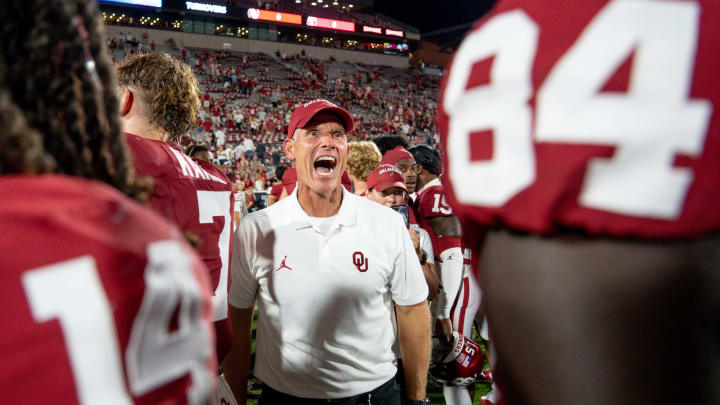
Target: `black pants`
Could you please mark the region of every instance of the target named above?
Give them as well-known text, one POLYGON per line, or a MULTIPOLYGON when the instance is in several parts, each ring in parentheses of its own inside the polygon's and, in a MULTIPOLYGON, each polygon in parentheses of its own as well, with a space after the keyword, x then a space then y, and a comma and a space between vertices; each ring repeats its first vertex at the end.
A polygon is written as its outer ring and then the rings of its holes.
POLYGON ((369 392, 346 398, 332 399, 316 399, 295 397, 275 390, 265 384, 262 385, 262 393, 258 405, 292 404, 299 405, 316 405, 325 404, 348 405, 364 404, 371 405, 401 405, 400 391, 393 376, 388 382, 369 392))

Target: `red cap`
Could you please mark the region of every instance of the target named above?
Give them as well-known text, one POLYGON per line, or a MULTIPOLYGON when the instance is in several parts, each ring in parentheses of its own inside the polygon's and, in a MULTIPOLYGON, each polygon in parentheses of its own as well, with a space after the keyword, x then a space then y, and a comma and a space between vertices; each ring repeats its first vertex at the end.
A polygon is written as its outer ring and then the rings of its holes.
POLYGON ((391 150, 386 152, 382 157, 381 164, 387 164, 394 165, 401 160, 408 159, 408 158, 414 161, 414 157, 406 149, 401 146, 397 146, 391 150))
POLYGON ((292 193, 296 185, 297 181, 297 173, 296 168, 288 168, 285 172, 282 178, 282 183, 286 190, 288 194, 292 193))
POLYGON ((349 134, 354 128, 354 121, 350 113, 346 110, 326 100, 320 99, 316 99, 297 107, 292 114, 288 128, 288 139, 292 138, 294 133, 297 128, 303 128, 318 112, 327 111, 334 112, 342 118, 345 129, 349 134))
POLYGON ((408 192, 405 183, 405 178, 402 172, 393 165, 385 164, 380 164, 369 176, 367 182, 368 189, 375 189, 378 191, 383 191, 390 187, 398 187, 408 192))

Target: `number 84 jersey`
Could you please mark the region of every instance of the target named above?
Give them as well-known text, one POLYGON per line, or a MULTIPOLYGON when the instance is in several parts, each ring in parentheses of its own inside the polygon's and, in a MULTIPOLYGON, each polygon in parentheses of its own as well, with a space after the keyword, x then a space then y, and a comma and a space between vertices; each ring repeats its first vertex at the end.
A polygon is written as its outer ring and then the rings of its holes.
POLYGON ((580 228, 591 234, 648 238, 680 238, 698 236, 720 228, 720 128, 716 109, 720 101, 720 57, 716 50, 720 47, 720 3, 715 1, 643 0, 556 0, 501 0, 495 10, 476 24, 459 47, 448 70, 441 91, 437 118, 443 144, 448 198, 460 217, 484 225, 502 224, 523 231, 545 234, 560 228, 580 228))

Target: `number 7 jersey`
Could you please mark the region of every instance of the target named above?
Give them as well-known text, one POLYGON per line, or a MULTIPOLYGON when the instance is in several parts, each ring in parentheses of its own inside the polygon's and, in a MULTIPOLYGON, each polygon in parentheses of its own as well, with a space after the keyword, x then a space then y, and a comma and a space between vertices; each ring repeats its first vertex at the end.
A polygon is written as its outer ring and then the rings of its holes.
POLYGON ((215 312, 213 320, 221 320, 227 317, 228 268, 230 261, 233 226, 232 221, 233 198, 231 184, 225 175, 211 163, 185 156, 179 147, 171 143, 152 140, 126 133, 126 138, 134 159, 134 167, 139 176, 151 176, 155 182, 154 192, 150 200, 150 206, 157 212, 175 224, 184 232, 188 232, 200 239, 196 249, 208 268, 212 285, 215 312))
POLYGON ((720 131, 716 108, 720 102, 720 24, 720 3, 713 0, 690 1, 658 0, 591 0, 585 1, 501 0, 494 10, 475 25, 456 52, 442 85, 437 118, 446 157, 444 179, 449 200, 459 216, 473 224, 494 225, 500 223, 514 229, 546 235, 560 228, 575 228, 597 235, 649 238, 682 238, 702 235, 720 228, 720 131))

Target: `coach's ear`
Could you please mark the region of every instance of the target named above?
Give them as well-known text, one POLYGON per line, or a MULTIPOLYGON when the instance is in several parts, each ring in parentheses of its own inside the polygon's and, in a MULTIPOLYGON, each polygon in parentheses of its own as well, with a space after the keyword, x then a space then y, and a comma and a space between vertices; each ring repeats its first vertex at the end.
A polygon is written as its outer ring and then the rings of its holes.
POLYGON ((294 148, 294 140, 292 139, 285 139, 284 142, 284 151, 289 160, 294 161, 295 161, 294 148))
POLYGON ((134 102, 134 95, 132 91, 127 88, 123 89, 120 105, 120 116, 123 117, 127 115, 130 111, 134 102))

